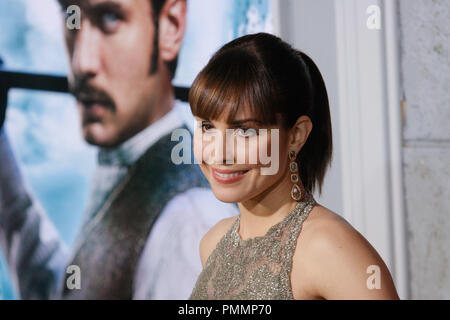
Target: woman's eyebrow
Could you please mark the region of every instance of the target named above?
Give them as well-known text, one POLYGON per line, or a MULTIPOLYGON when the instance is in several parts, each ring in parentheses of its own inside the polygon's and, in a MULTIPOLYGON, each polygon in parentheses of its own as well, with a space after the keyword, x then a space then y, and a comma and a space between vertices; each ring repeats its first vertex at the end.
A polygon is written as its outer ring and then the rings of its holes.
POLYGON ((231 125, 239 125, 249 122, 251 122, 259 124, 262 123, 259 120, 255 119, 243 119, 241 120, 235 120, 230 122, 231 125))

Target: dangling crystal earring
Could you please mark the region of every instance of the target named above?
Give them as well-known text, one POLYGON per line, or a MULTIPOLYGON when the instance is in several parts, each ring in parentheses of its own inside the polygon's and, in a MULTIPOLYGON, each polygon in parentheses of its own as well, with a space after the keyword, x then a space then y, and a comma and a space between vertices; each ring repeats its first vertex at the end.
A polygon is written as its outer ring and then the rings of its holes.
POLYGON ((291 174, 291 182, 295 183, 292 187, 291 192, 291 197, 296 201, 301 201, 303 197, 304 193, 301 187, 299 187, 298 182, 299 182, 298 165, 296 161, 296 156, 295 151, 290 151, 289 154, 289 158, 290 162, 289 166, 291 174))

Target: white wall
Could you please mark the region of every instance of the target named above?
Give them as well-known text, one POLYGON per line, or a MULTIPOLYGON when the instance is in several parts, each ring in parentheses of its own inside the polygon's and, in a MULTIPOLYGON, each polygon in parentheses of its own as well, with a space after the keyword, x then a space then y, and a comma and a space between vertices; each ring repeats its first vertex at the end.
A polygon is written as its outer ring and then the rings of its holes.
POLYGON ((408 283, 402 171, 400 100, 398 50, 399 52, 396 2, 379 0, 314 0, 274 0, 274 4, 278 9, 278 18, 275 22, 279 35, 296 47, 311 55, 323 73, 329 94, 335 144, 333 164, 325 183, 324 195, 318 199, 323 204, 341 214, 360 232, 365 236, 383 258, 392 274, 401 298, 408 298, 408 283), (367 27, 368 14, 367 9, 374 5, 378 8, 381 19, 381 28, 375 30, 367 27))
POLYGON ((399 9, 401 32, 401 67, 405 99, 403 141, 405 192, 407 219, 409 259, 409 269, 411 280, 411 298, 416 299, 450 299, 450 125, 450 1, 446 0, 431 1, 427 0, 401 0, 399 9))

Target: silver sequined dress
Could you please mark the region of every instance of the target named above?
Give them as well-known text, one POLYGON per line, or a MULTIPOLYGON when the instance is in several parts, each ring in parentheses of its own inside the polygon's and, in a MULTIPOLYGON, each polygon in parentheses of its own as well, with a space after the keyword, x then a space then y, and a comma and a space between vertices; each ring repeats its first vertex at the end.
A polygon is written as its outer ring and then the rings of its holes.
POLYGON ((293 299, 290 278, 293 256, 296 246, 297 239, 303 223, 316 203, 312 195, 307 193, 303 201, 299 202, 296 207, 280 222, 272 226, 264 236, 242 240, 239 234, 240 214, 231 227, 219 242, 207 260, 205 266, 199 276, 190 298, 194 300, 211 300, 215 299, 226 300, 236 299, 243 300, 275 299, 288 300, 293 299))

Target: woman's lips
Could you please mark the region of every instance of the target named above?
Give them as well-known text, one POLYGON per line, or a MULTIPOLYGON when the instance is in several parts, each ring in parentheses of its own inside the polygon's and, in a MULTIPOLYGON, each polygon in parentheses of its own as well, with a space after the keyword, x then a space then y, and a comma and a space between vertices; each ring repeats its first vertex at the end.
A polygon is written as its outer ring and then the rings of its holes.
POLYGON ((250 170, 243 170, 239 171, 233 170, 224 170, 216 169, 212 168, 212 174, 216 181, 223 184, 230 184, 242 179, 247 173, 250 170))

